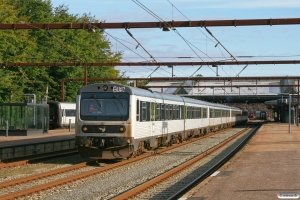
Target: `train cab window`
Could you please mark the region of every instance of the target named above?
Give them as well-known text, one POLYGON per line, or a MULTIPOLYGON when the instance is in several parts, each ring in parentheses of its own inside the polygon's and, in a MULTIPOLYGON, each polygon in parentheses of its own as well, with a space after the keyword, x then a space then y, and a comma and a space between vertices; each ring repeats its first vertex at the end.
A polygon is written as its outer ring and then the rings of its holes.
POLYGON ((80 119, 84 120, 101 121, 123 121, 128 120, 129 116, 130 97, 129 93, 124 92, 116 94, 115 92, 81 92, 80 109, 80 119))
POLYGON ((147 102, 142 102, 142 121, 147 121, 147 102))

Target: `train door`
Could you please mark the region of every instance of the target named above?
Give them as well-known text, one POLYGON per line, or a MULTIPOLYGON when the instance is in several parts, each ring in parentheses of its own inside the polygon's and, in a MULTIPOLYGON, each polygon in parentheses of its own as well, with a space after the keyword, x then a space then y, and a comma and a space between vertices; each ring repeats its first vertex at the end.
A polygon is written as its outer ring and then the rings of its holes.
POLYGON ((151 136, 156 135, 158 134, 154 132, 156 131, 155 129, 156 113, 156 103, 155 101, 151 101, 150 104, 150 123, 151 129, 150 127, 151 132, 151 136))
POLYGON ((184 105, 184 116, 183 114, 184 120, 184 138, 186 135, 187 125, 186 121, 188 117, 188 106, 186 105, 184 105))
POLYGON ((66 112, 65 108, 62 108, 62 124, 66 124, 66 112))

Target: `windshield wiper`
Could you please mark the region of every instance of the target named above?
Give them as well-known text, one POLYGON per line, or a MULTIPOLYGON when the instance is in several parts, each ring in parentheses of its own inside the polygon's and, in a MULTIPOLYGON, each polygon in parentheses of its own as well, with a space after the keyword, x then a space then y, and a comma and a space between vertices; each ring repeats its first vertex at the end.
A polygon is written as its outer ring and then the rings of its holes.
POLYGON ((124 108, 124 105, 120 100, 116 94, 114 94, 115 99, 116 98, 123 108, 124 108))
MULTIPOLYGON (((116 94, 114 92, 114 99, 115 97, 124 109, 124 104, 122 104, 122 103, 116 94)), ((120 111, 118 106, 116 105, 115 101, 113 101, 117 108, 123 120, 124 118, 125 120, 125 116, 122 115, 121 111, 120 111)))
POLYGON ((98 99, 97 99, 95 94, 94 93, 93 97, 99 107, 102 108, 102 106, 101 101, 100 103, 98 99))

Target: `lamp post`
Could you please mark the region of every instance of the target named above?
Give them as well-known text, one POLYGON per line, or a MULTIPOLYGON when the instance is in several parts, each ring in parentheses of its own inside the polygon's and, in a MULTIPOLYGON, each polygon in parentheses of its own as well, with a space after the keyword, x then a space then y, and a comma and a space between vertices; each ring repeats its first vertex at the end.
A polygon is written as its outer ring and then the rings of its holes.
MULTIPOLYGON (((289 126, 288 131, 290 134, 290 130, 291 118, 291 94, 287 93, 279 93, 281 94, 277 94, 282 96, 282 101, 283 99, 284 94, 285 96, 288 95, 289 97, 289 109, 288 107, 289 111, 289 126)), ((283 104, 283 101, 282 102, 283 104)))

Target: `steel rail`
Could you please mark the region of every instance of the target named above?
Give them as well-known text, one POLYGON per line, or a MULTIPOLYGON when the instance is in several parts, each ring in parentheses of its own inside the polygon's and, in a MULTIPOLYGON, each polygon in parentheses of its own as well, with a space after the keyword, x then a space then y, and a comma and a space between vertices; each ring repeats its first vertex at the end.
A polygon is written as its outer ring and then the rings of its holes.
POLYGON ((242 134, 250 128, 246 128, 238 133, 222 142, 196 157, 177 167, 149 181, 123 193, 113 198, 113 200, 124 199, 129 199, 150 188, 172 176, 176 174, 190 166, 195 163, 214 152, 237 137, 242 134))
POLYGON ((10 163, 1 163, 0 165, 0 169, 13 167, 27 164, 31 161, 29 160, 21 160, 23 161, 19 161, 10 163))
POLYGON ((24 165, 31 163, 36 162, 47 159, 57 158, 58 157, 71 155, 75 154, 79 154, 78 153, 75 149, 63 150, 59 152, 55 152, 42 154, 35 155, 22 157, 25 158, 33 158, 31 159, 21 160, 19 159, 21 158, 14 158, 5 160, 1 160, 0 167, 0 169, 4 168, 8 168, 17 166, 24 165), (12 160, 20 160, 13 162, 11 160, 12 160), (12 162, 8 162, 10 161, 12 162), (9 163, 6 163, 7 162, 9 163))
MULTIPOLYGON (((139 156, 122 162, 113 164, 102 168, 96 169, 86 172, 73 176, 63 179, 55 181, 38 186, 31 188, 26 189, 5 195, 1 196, 0 197, 1 200, 3 199, 4 200, 18 198, 24 196, 54 187, 65 184, 94 175, 100 173, 128 164, 147 158, 153 155, 154 154, 145 154, 140 156, 139 156)), ((199 140, 218 134, 225 130, 221 130, 212 134, 209 134, 202 137, 189 140, 186 142, 175 145, 173 145, 170 147, 162 149, 153 152, 156 154, 162 153, 182 146, 196 141, 199 140)))
MULTIPOLYGON (((13 180, 0 183, 0 189, 12 186, 19 184, 25 183, 26 182, 35 180, 59 174, 67 172, 81 168, 85 167, 91 163, 93 162, 85 162, 83 163, 82 163, 67 167, 54 170, 43 173, 38 174, 13 180)), ((1 200, 3 198, 1 197, 0 197, 1 200)))
POLYGON ((54 29, 89 29, 89 30, 97 28, 102 29, 113 29, 146 28, 166 28, 193 27, 211 27, 234 26, 261 26, 266 25, 270 26, 277 25, 296 25, 300 24, 300 18, 273 18, 268 19, 245 19, 223 20, 205 20, 183 21, 176 21, 154 22, 110 22, 88 23, 52 23, 28 24, 24 23, 6 24, 0 24, 0 29, 11 29, 15 30, 24 29, 47 29, 45 30, 54 29))

